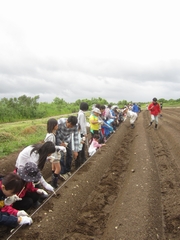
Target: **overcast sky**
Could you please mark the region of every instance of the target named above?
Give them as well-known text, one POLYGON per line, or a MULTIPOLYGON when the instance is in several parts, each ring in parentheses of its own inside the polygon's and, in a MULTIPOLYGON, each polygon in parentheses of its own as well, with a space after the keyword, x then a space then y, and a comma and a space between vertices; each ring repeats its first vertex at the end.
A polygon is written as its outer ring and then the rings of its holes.
POLYGON ((39 95, 41 101, 52 102, 55 97, 63 98, 67 102, 73 102, 79 99, 103 98, 110 102, 116 103, 123 100, 138 102, 150 102, 153 97, 169 99, 180 99, 180 40, 179 25, 180 21, 179 6, 179 0, 52 0, 10 0, 6 1, 0 0, 0 99, 18 97, 24 95, 32 97, 39 95))

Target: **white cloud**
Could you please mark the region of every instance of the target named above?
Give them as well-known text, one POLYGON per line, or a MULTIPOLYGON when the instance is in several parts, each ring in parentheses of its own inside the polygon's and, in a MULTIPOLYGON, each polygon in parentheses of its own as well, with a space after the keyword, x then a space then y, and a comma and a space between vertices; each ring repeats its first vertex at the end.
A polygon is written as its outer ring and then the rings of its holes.
POLYGON ((180 36, 178 32, 180 19, 179 10, 179 1, 161 0, 146 1, 142 0, 112 0, 93 0, 89 1, 79 0, 37 0, 26 1, 20 0, 10 0, 1 2, 0 15, 0 88, 0 98, 18 97, 24 94, 28 96, 40 95, 40 101, 51 101, 56 97, 62 98, 69 103, 78 99, 98 97, 104 98, 108 101, 116 102, 120 100, 145 101, 151 101, 152 97, 171 99, 177 99, 180 95, 179 85, 180 57, 180 50, 179 46, 180 36))

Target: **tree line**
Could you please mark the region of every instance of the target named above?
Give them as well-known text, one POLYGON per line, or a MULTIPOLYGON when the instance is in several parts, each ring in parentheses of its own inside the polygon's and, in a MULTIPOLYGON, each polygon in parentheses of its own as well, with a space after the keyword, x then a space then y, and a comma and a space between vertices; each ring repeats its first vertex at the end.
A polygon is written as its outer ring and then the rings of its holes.
MULTIPOLYGON (((29 97, 25 95, 19 96, 21 97, 8 99, 3 97, 0 101, 0 123, 12 122, 24 120, 42 118, 60 115, 65 114, 69 114, 78 112, 80 104, 82 101, 87 102, 90 107, 97 103, 104 105, 112 104, 113 105, 117 105, 121 108, 128 104, 129 103, 125 100, 120 101, 116 103, 110 102, 109 102, 105 99, 98 97, 100 98, 83 99, 79 99, 72 103, 67 103, 64 99, 56 97, 51 103, 43 102, 38 102, 39 98, 40 99, 39 95, 38 95, 34 97, 29 97)), ((162 98, 158 100, 159 102, 172 104, 172 105, 176 103, 180 103, 180 99, 175 100, 171 99, 170 100, 166 100, 162 98)), ((142 104, 147 104, 145 103, 139 103, 142 104)))

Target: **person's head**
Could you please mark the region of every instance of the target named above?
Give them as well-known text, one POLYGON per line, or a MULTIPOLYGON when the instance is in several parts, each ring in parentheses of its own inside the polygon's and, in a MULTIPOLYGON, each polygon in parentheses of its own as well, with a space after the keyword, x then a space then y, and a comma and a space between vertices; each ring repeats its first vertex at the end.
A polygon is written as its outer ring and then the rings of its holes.
POLYGON ((94 134, 93 139, 97 141, 99 141, 100 137, 99 134, 94 134))
POLYGON ((95 108, 101 109, 100 108, 101 105, 100 104, 95 104, 95 108))
POLYGON ((38 182, 40 180, 41 176, 41 174, 39 170, 37 165, 33 162, 28 162, 24 165, 26 166, 21 166, 17 169, 17 173, 23 181, 28 182, 38 182))
POLYGON ((100 108, 101 113, 102 115, 105 111, 105 107, 106 109, 105 105, 101 105, 100 108))
POLYGON ((110 104, 108 104, 108 108, 111 109, 112 105, 110 104))
POLYGON ((81 102, 80 105, 80 110, 85 111, 87 111, 89 107, 87 103, 85 102, 81 102))
POLYGON ((31 151, 31 155, 33 151, 34 152, 35 152, 39 154, 38 167, 41 171, 42 170, 46 161, 47 157, 51 155, 51 154, 55 152, 55 146, 53 142, 49 141, 46 142, 42 144, 36 144, 32 146, 34 148, 31 151))
POLYGON ((12 196, 12 195, 17 193, 20 192, 23 186, 23 182, 21 178, 15 173, 10 173, 8 174, 4 177, 2 179, 2 185, 1 187, 2 191, 6 197, 12 196))
POLYGON ((157 104, 157 98, 155 96, 153 99, 153 104, 157 104))
POLYGON ((77 122, 77 117, 75 116, 69 116, 66 122, 66 127, 68 128, 72 128, 76 126, 77 122))
POLYGON ((94 108, 92 111, 95 116, 99 116, 101 113, 101 112, 98 108, 94 108))
POLYGON ((50 118, 47 122, 47 131, 48 133, 52 133, 53 131, 58 129, 58 121, 54 118, 50 118))

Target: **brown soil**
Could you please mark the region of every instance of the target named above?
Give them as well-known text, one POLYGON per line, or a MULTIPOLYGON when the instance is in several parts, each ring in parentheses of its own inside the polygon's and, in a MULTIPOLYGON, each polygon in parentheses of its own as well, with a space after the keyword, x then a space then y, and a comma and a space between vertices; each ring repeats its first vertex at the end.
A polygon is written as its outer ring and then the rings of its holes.
MULTIPOLYGON (((13 233, 6 232, 1 230, 0 235, 1 239, 26 240, 34 239, 43 240, 55 239, 62 240, 152 240, 160 239, 165 240, 173 239, 180 240, 180 234, 180 143, 179 139, 180 123, 180 109, 163 109, 163 117, 159 118, 159 127, 155 131, 154 126, 148 127, 150 116, 148 111, 142 111, 137 120, 135 129, 130 129, 130 124, 128 119, 120 125, 116 132, 109 139, 105 147, 98 151, 93 157, 89 158, 86 162, 79 170, 74 172, 66 182, 60 181, 60 186, 57 192, 57 196, 51 196, 44 202, 40 208, 31 214, 34 222, 31 226, 26 226, 15 229, 13 233)), ((5 173, 14 169, 14 165, 18 153, 1 160, 1 168, 5 173)), ((48 181, 50 175, 50 165, 47 164, 42 173, 48 181)))

